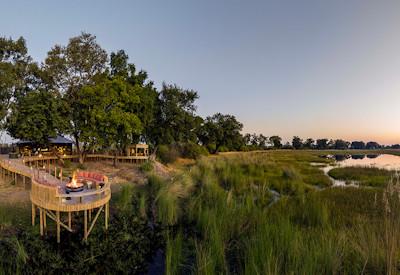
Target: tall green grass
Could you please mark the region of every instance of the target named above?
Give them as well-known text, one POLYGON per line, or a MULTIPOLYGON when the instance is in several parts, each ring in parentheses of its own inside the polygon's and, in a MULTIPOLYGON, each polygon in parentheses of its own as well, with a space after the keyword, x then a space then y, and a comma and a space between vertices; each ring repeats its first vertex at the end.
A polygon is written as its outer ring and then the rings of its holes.
POLYGON ((356 181, 359 185, 377 187, 384 187, 390 180, 393 175, 393 172, 383 169, 376 168, 372 167, 340 167, 331 169, 328 173, 332 178, 340 180, 344 180, 349 182, 356 181))
POLYGON ((317 156, 306 153, 283 153, 259 154, 255 153, 226 155, 201 159, 187 172, 184 180, 177 177, 170 182, 165 182, 157 190, 157 202, 160 222, 188 233, 167 240, 167 272, 173 274, 178 268, 182 251, 192 249, 193 257, 185 257, 195 274, 373 274, 398 273, 400 224, 396 221, 400 219, 400 207, 396 207, 396 188, 388 189, 383 194, 381 189, 331 188, 320 191, 313 186, 327 186, 329 181, 318 168, 310 166, 310 162, 317 161, 317 156), (273 197, 270 190, 278 191, 281 195, 280 200, 272 205, 273 197), (389 211, 384 212, 385 201, 391 206, 389 211))

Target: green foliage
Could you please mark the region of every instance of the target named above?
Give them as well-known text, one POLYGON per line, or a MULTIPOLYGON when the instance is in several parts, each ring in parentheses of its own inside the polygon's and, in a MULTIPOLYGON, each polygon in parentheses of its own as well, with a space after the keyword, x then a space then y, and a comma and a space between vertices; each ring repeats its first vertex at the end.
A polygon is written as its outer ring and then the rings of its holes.
POLYGON ((181 153, 182 157, 194 159, 200 158, 199 157, 208 155, 208 152, 206 148, 200 145, 194 143, 188 142, 190 143, 187 143, 180 145, 181 149, 181 153))
POLYGON ((229 148, 225 146, 219 146, 217 152, 221 152, 221 153, 225 152, 229 152, 229 148))
POLYGON ((82 131, 81 140, 89 143, 93 143, 92 146, 115 146, 120 152, 124 151, 125 147, 133 142, 132 135, 137 135, 142 131, 142 126, 140 121, 136 114, 131 111, 139 102, 139 98, 137 94, 137 87, 131 85, 119 77, 110 78, 102 77, 96 80, 96 84, 92 86, 85 86, 80 92, 80 97, 76 107, 80 107, 80 111, 82 114, 82 118, 92 122, 84 128, 88 131, 82 131))
MULTIPOLYGON (((396 227, 397 215, 387 210, 387 229, 382 228, 385 201, 381 191, 373 189, 347 188, 329 188, 319 191, 308 188, 307 184, 316 184, 314 178, 320 178, 322 171, 309 164, 319 159, 316 155, 304 152, 286 152, 272 151, 267 153, 232 154, 221 157, 202 159, 190 170, 191 185, 179 184, 180 179, 157 190, 170 202, 160 204, 158 210, 165 218, 159 220, 170 228, 180 227, 179 232, 186 231, 185 242, 181 242, 181 236, 172 234, 167 236, 167 273, 183 272, 182 261, 198 274, 329 274, 333 273, 356 274, 364 272, 370 274, 382 274, 389 270, 396 270, 398 262, 394 261, 399 250, 400 244, 396 227), (270 189, 280 190, 280 198, 275 204, 270 189), (169 209, 175 215, 168 215, 164 209, 169 209), (188 257, 187 252, 191 248, 194 254, 188 257), (389 242, 384 236, 390 236, 389 242)), ((387 191, 386 200, 392 209, 398 209, 393 200, 398 198, 395 187, 387 191)))
POLYGON ((383 169, 376 168, 370 167, 342 167, 340 168, 335 168, 331 169, 328 173, 332 178, 340 180, 344 180, 348 182, 356 182, 361 185, 379 187, 384 187, 388 183, 390 179, 393 175, 393 172, 383 169))
POLYGON ((68 160, 64 160, 64 166, 63 164, 64 168, 68 169, 71 168, 72 164, 70 160, 66 159, 68 160))
POLYGON ((8 115, 10 107, 15 97, 20 97, 32 90, 36 90, 43 87, 42 73, 36 63, 33 63, 31 57, 26 53, 28 52, 25 40, 21 37, 16 40, 0 37, 0 129, 3 129, 4 125, 4 120, 8 115))
MULTIPOLYGON (((139 98, 140 104, 136 104, 131 110, 137 115, 140 120, 143 127, 140 137, 142 139, 148 143, 155 144, 159 136, 159 132, 157 132, 157 116, 160 115, 160 105, 158 99, 159 94, 153 85, 153 82, 149 81, 147 73, 142 70, 136 73, 136 68, 134 64, 128 63, 128 56, 122 49, 116 53, 111 53, 110 58, 111 75, 115 77, 116 76, 122 77, 126 82, 135 87, 136 93, 139 98)), ((139 138, 139 134, 133 134, 133 140, 137 141, 139 138)))
POLYGON ((271 136, 269 139, 270 143, 272 144, 275 149, 278 149, 282 147, 282 142, 281 144, 282 139, 281 137, 274 135, 276 136, 271 136))
POLYGON ((149 161, 146 162, 140 165, 140 170, 143 172, 147 173, 152 171, 154 167, 153 162, 149 161))
POLYGON ((177 147, 178 146, 170 145, 171 146, 165 145, 160 145, 157 150, 157 154, 160 160, 164 163, 171 163, 175 161, 180 155, 180 153, 177 147))
POLYGON ((66 124, 64 116, 66 112, 58 97, 55 93, 40 90, 38 91, 29 91, 26 95, 17 97, 15 102, 11 106, 11 112, 7 119, 7 131, 13 138, 32 141, 42 145, 48 144, 49 138, 57 136, 58 133, 66 129, 66 124))
POLYGON ((303 143, 302 139, 297 136, 294 136, 292 140, 292 145, 294 149, 298 149, 302 148, 303 144, 303 143))
POLYGON ((206 118, 203 125, 199 130, 198 137, 202 144, 208 147, 210 152, 215 153, 215 149, 219 149, 220 147, 224 147, 228 148, 228 151, 239 150, 244 143, 242 135, 240 133, 243 127, 243 124, 236 120, 235 116, 229 115, 225 115, 218 113, 214 115, 206 118))
POLYGON ((182 265, 184 256, 183 245, 184 239, 183 241, 183 236, 182 232, 178 232, 175 237, 171 235, 173 234, 168 234, 167 237, 166 243, 165 262, 166 274, 174 275, 175 274, 180 274, 182 269, 182 265))
POLYGON ((44 69, 48 77, 49 86, 58 90, 63 96, 63 101, 68 110, 68 116, 63 118, 68 121, 69 126, 67 131, 74 139, 80 157, 80 161, 83 162, 84 155, 89 149, 94 149, 95 141, 100 136, 96 130, 96 126, 93 120, 93 106, 85 93, 87 90, 86 85, 93 85, 95 77, 103 73, 106 67, 107 54, 96 41, 96 37, 87 33, 82 33, 81 35, 70 39, 67 46, 56 45, 49 51, 45 60, 44 69))
POLYGON ((200 126, 202 119, 194 114, 197 107, 193 104, 198 97, 197 91, 187 90, 181 88, 176 85, 168 85, 164 83, 163 84, 159 97, 160 113, 158 118, 157 127, 160 132, 159 133, 157 139, 157 144, 168 144, 193 141, 196 141, 196 135, 194 129, 196 129, 200 126))

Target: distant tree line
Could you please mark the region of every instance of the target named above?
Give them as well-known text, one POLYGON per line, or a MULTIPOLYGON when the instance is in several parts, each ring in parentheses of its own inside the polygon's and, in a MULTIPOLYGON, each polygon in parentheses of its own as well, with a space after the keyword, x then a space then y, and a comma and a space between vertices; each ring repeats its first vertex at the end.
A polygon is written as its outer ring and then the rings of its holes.
POLYGON ((255 134, 244 134, 244 143, 248 151, 249 150, 260 150, 272 148, 273 149, 311 149, 324 150, 333 149, 337 150, 354 149, 362 150, 365 149, 400 149, 400 145, 396 144, 388 146, 382 145, 374 141, 370 141, 366 143, 362 141, 353 141, 351 142, 340 139, 330 139, 324 138, 315 140, 312 138, 303 139, 297 136, 293 136, 291 143, 287 142, 284 144, 282 144, 282 138, 276 135, 272 136, 268 138, 262 134, 259 135, 255 134))
POLYGON ((160 154, 167 154, 169 159, 179 155, 194 157, 204 154, 228 151, 290 148, 299 149, 373 149, 380 148, 379 144, 371 141, 365 144, 360 141, 349 142, 342 140, 314 139, 310 138, 303 140, 297 136, 293 137, 292 143, 282 143, 282 138, 276 135, 268 137, 261 134, 242 134, 243 124, 232 115, 219 113, 203 118, 196 114, 196 101, 199 97, 197 91, 182 88, 175 84, 163 83, 161 89, 157 89, 149 78, 147 72, 137 69, 123 49, 109 54, 97 43, 95 35, 84 33, 70 39, 68 45, 56 45, 51 48, 43 62, 35 62, 29 54, 25 41, 22 37, 16 40, 9 38, 0 38, 0 130, 6 130, 12 138, 34 141, 45 146, 50 138, 59 134, 69 136, 73 141, 82 163, 87 153, 95 151, 108 151, 120 155, 128 144, 146 142, 154 149, 158 148, 160 154))

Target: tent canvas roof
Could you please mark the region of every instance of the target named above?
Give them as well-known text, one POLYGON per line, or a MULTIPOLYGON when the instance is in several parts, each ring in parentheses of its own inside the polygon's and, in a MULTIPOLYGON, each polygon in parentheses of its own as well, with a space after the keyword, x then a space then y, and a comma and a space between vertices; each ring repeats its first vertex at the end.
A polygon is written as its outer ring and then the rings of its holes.
MULTIPOLYGON (((74 143, 70 140, 62 136, 58 135, 57 137, 53 138, 49 138, 49 143, 52 144, 70 144, 74 143)), ((34 143, 34 142, 27 140, 20 140, 22 141, 18 141, 17 144, 29 144, 34 143)))

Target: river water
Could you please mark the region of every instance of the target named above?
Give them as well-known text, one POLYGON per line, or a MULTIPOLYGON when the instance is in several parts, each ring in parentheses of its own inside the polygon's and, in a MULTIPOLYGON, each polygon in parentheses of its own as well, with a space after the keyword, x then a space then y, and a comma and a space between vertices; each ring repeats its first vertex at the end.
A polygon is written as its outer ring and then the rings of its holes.
MULTIPOLYGON (((331 169, 339 167, 372 167, 394 171, 400 170, 400 156, 398 156, 387 154, 371 154, 367 155, 361 154, 355 155, 332 155, 322 156, 322 157, 334 159, 335 161, 333 165, 321 167, 321 169, 332 181, 334 186, 358 186, 356 182, 346 183, 346 181, 338 180, 329 177, 328 173, 331 169)), ((310 165, 320 165, 320 163, 313 163, 310 165)))

